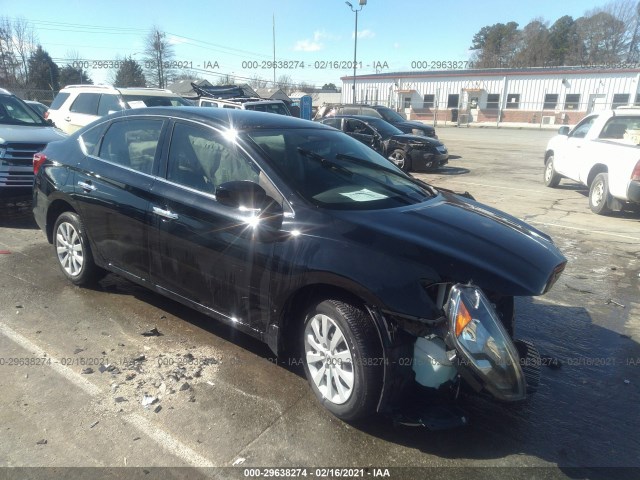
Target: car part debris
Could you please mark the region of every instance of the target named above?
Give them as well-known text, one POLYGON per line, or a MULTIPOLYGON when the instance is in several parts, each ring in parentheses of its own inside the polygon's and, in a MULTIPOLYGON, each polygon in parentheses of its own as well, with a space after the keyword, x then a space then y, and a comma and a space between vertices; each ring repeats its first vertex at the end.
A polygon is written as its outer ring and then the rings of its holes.
POLYGON ((238 466, 242 464, 246 461, 246 459, 242 457, 238 457, 232 464, 232 466, 238 466))
POLYGON ((612 299, 609 299, 604 303, 608 305, 610 304, 623 308, 625 308, 625 305, 622 304, 617 302, 612 299))
POLYGON ((97 421, 93 422, 90 426, 90 428, 94 428, 99 422, 100 421, 97 421))
POLYGON ((46 439, 42 439, 38 441, 35 443, 38 445, 46 445, 48 443, 46 439))
POLYGON ((141 406, 147 407, 151 405, 156 403, 158 400, 158 398, 154 396, 144 395, 144 396, 141 403, 143 405, 141 406))
POLYGON ((141 335, 147 337, 157 336, 161 336, 163 335, 161 332, 160 333, 156 327, 152 328, 152 329, 142 333, 141 335))
POLYGON ((81 374, 90 374, 94 373, 94 371, 91 367, 87 367, 81 371, 81 374))

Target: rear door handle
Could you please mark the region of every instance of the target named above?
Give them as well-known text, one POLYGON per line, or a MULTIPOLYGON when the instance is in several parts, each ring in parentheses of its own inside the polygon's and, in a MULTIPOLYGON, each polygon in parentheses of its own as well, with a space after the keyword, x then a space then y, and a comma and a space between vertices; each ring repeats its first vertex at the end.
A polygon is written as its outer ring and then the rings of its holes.
POLYGON ((96 187, 92 184, 89 182, 85 182, 79 181, 78 184, 85 192, 88 192, 95 191, 97 187, 96 187))
POLYGON ((175 220, 179 218, 178 214, 175 213, 170 211, 171 210, 166 210, 156 206, 153 206, 152 211, 156 214, 164 218, 175 220))

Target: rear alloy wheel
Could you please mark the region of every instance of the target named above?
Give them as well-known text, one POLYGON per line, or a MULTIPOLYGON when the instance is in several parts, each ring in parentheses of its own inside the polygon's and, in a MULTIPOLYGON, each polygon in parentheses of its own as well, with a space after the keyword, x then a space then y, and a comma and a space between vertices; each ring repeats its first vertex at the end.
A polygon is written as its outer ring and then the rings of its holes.
POLYGON ((608 187, 608 173, 600 173, 595 178, 590 186, 589 197, 589 205, 592 212, 603 215, 610 213, 611 211, 609 204, 611 196, 608 187))
POLYGON ((408 161, 406 152, 401 149, 395 149, 388 157, 389 160, 393 162, 396 166, 406 172, 409 171, 410 166, 408 161))
POLYGON ((547 187, 553 188, 557 186, 561 180, 561 176, 555 171, 554 162, 554 155, 552 154, 547 157, 545 164, 544 178, 544 182, 547 187))
POLYGON ((62 270, 66 277, 73 283, 77 285, 84 285, 92 282, 97 279, 102 270, 94 264, 93 258, 83 226, 80 218, 75 212, 64 212, 58 218, 54 227, 54 237, 53 241, 57 259, 62 270))
POLYGON ((311 387, 319 401, 332 413, 343 420, 350 421, 372 414, 375 410, 380 393, 383 373, 378 335, 370 317, 363 309, 350 304, 335 300, 324 300, 309 310, 305 321, 303 339, 304 370, 311 387))

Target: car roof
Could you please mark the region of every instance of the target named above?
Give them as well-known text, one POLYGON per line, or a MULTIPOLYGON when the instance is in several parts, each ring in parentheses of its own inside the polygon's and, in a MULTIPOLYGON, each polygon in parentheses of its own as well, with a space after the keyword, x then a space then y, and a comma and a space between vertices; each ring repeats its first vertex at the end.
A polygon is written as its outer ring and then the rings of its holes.
POLYGON ((131 109, 120 111, 103 118, 103 120, 126 117, 141 116, 150 116, 157 115, 169 118, 177 118, 197 121, 201 121, 226 127, 232 127, 238 130, 273 129, 311 128, 333 130, 331 127, 307 120, 294 117, 269 113, 238 109, 226 109, 206 108, 191 106, 181 106, 177 107, 150 107, 131 109))

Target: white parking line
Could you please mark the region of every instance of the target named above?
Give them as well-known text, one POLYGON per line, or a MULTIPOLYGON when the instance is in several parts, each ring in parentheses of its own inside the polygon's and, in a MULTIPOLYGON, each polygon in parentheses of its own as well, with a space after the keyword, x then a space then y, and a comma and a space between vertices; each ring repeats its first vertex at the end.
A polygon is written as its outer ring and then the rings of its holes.
MULTIPOLYGON (((128 423, 155 441, 155 442, 188 465, 200 468, 216 467, 213 463, 163 430, 140 415, 134 413, 121 417, 128 423)), ((46 357, 51 359, 50 367, 59 374, 92 397, 100 397, 102 393, 101 389, 90 382, 80 374, 59 362, 56 358, 49 355, 41 348, 19 333, 4 324, 0 323, 0 333, 15 343, 39 357, 46 357)))

